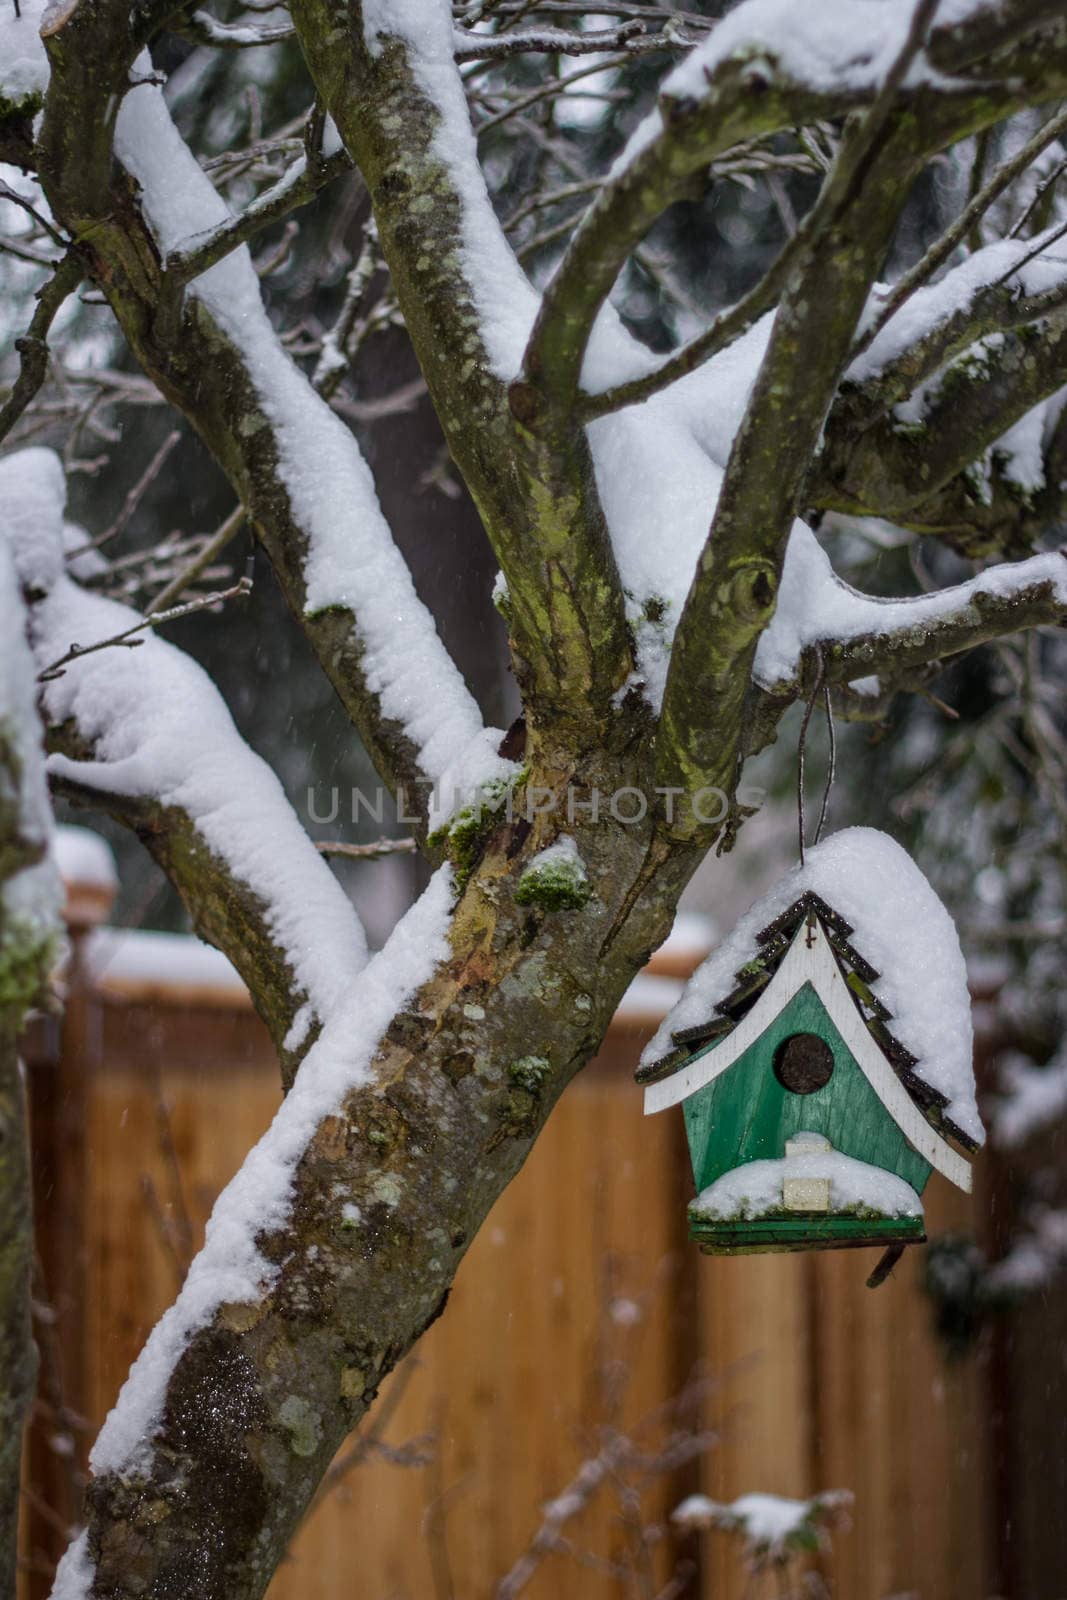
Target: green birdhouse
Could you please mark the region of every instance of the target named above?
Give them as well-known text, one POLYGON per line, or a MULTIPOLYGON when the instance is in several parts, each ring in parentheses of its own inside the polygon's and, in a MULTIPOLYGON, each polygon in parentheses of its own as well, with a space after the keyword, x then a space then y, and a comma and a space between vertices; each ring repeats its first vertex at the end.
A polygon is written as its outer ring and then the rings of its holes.
POLYGON ((689 1209, 690 1235, 708 1254, 882 1245, 898 1250, 925 1237, 921 1194, 934 1168, 966 1192, 971 1188, 970 1166, 948 1140, 973 1151, 977 1143, 948 1115, 949 1098, 922 1075, 920 1060, 892 1034, 890 1013, 874 991, 879 975, 851 941, 852 926, 810 889, 757 935, 757 953, 736 974, 736 984, 704 1021, 672 1033, 673 1050, 643 1063, 637 1079, 645 1085, 646 1115, 682 1104, 697 1194, 689 1209))

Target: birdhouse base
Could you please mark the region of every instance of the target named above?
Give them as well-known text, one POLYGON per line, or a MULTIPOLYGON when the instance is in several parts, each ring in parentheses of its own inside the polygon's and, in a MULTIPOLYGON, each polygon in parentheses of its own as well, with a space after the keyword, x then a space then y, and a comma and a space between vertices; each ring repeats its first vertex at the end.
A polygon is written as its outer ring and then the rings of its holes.
POLYGON ((874 1247, 925 1242, 924 1222, 922 1216, 877 1218, 819 1213, 731 1221, 689 1216, 689 1236, 705 1253, 712 1255, 746 1254, 824 1249, 874 1247))

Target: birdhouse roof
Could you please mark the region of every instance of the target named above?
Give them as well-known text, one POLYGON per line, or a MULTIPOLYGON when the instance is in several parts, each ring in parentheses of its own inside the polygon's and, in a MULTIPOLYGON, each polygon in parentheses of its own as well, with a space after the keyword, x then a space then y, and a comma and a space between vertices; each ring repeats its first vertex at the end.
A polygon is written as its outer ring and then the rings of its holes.
MULTIPOLYGON (((964 962, 950 917, 909 856, 887 836, 871 829, 848 829, 810 850, 804 867, 793 870, 752 908, 728 940, 695 973, 682 997, 643 1054, 637 1081, 660 1086, 645 1095, 649 1111, 680 1101, 727 1067, 748 1046, 733 1034, 756 1037, 790 997, 777 980, 803 924, 818 925, 825 954, 815 964, 840 1017, 851 1024, 873 1074, 877 1074, 876 1056, 886 1063, 925 1125, 973 1150, 982 1142, 983 1132, 974 1097, 970 1000, 964 962)), ((795 959, 789 963, 792 993, 802 982, 795 959)))

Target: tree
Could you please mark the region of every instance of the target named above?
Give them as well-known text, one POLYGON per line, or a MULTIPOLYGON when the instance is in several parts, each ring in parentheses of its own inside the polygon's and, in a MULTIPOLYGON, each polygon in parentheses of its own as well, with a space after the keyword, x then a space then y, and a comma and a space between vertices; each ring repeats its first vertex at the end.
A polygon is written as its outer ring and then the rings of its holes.
POLYGON ((944 658, 1067 615, 1067 573, 1058 551, 1029 554, 1064 515, 1067 276, 1058 257, 1059 100, 1067 91, 1067 21, 1052 0, 833 0, 815 7, 746 0, 721 21, 650 5, 571 6, 429 0, 293 0, 288 12, 227 22, 160 3, 24 3, 4 24, 0 154, 36 174, 51 214, 40 222, 48 267, 0 426, 10 432, 41 390, 56 311, 82 281, 103 295, 144 375, 193 427, 227 475, 294 615, 387 786, 401 792, 433 879, 381 953, 368 960, 361 928, 267 767, 243 745, 207 675, 130 610, 100 595, 101 564, 65 526, 63 473, 50 451, 24 448, 0 462, 6 530, 29 611, 55 789, 127 822, 180 890, 197 930, 231 956, 276 1041, 286 1097, 274 1126, 222 1198, 179 1300, 153 1334, 94 1450, 87 1527, 60 1568, 57 1595, 261 1595, 341 1437, 361 1420, 384 1376, 442 1308, 462 1253, 570 1079, 592 1055, 627 984, 668 930, 683 886, 712 845, 728 849, 748 810, 744 771, 792 704, 826 694, 841 715, 867 717, 928 682, 944 658), (326 402, 372 270, 386 274, 447 442, 504 575, 498 589, 524 714, 507 735, 485 727, 398 555, 353 434, 326 402), (756 184, 799 169, 818 187, 777 257, 741 298, 663 355, 635 340, 608 300, 620 273, 657 268, 641 244, 674 204, 742 176, 756 184), (150 53, 175 31, 221 48, 270 43, 293 29, 309 75, 301 149, 278 181, 231 211, 177 130, 150 53), (355 164, 371 201, 367 259, 309 380, 266 316, 247 245, 355 164), (836 578, 812 530, 830 513, 882 518, 979 559, 1016 557, 931 594, 873 601, 836 578), (527 111, 567 98, 587 55, 624 95, 631 68, 653 101, 609 170, 559 175, 567 144, 527 111), (536 241, 534 287, 497 218, 502 169, 564 220, 536 241), (949 150, 970 184, 931 242, 899 235, 909 205, 949 150), (480 162, 469 100, 482 136, 510 119, 509 160, 480 162), (876 282, 892 249, 912 256, 888 288, 876 282))

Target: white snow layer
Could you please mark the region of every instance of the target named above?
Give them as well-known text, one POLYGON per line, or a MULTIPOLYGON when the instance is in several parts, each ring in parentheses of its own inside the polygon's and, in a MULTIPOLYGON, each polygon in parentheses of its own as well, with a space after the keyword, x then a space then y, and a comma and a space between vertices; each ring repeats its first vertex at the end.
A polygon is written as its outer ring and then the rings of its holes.
MULTIPOLYGON (((1044 239, 1051 245, 1058 243, 1059 224, 1034 238, 1000 240, 972 253, 937 280, 914 291, 875 337, 868 349, 851 364, 845 375, 848 381, 861 382, 876 376, 945 321, 966 308, 982 290, 998 283, 1011 283, 1014 292, 1031 297, 1062 283, 1066 272, 1060 249, 1047 255, 1039 250, 1044 239)), ((886 289, 880 285, 873 289, 860 324, 861 332, 878 313, 886 289)))
POLYGON ((67 1548, 56 1569, 50 1600, 85 1600, 90 1593, 95 1570, 88 1549, 88 1531, 83 1529, 67 1548))
POLYGON ((753 1160, 725 1174, 700 1193, 689 1209, 699 1216, 720 1219, 743 1217, 753 1219, 783 1208, 783 1178, 830 1178, 830 1212, 839 1213, 859 1206, 892 1217, 922 1216, 921 1201, 913 1188, 896 1175, 833 1150, 788 1156, 784 1159, 753 1160))
POLYGON ((48 59, 39 31, 49 0, 21 0, 18 16, 13 4, 5 4, 0 13, 0 99, 15 104, 43 93, 47 86, 49 75, 48 59))
POLYGON ((684 1528, 704 1528, 715 1527, 742 1533, 751 1552, 773 1557, 786 1555, 791 1538, 809 1532, 823 1511, 851 1503, 852 1497, 850 1491, 828 1491, 804 1502, 761 1492, 750 1492, 725 1505, 699 1494, 689 1496, 672 1512, 671 1521, 684 1528))
POLYGON ((117 890, 118 882, 114 856, 106 840, 90 829, 78 826, 66 825, 56 828, 55 850, 58 869, 65 883, 110 891, 117 890))
MULTIPOLYGON (((772 65, 789 80, 823 92, 870 90, 880 87, 904 45, 914 14, 913 0, 820 0, 817 5, 797 5, 795 0, 743 0, 666 77, 660 93, 672 97, 701 99, 709 92, 708 78, 724 60, 732 57, 772 65)), ((907 83, 929 81, 935 76, 920 51, 909 68, 907 83)))
POLYGON ((947 1115, 978 1144, 985 1138, 975 1099, 971 1008, 966 967, 952 919, 910 856, 887 834, 859 826, 837 832, 806 852, 805 866, 793 868, 746 913, 727 940, 697 969, 679 1002, 642 1053, 642 1063, 654 1063, 672 1050, 672 1033, 707 1021, 736 985, 736 972, 759 952, 757 935, 806 892, 814 891, 853 926, 853 945, 881 974, 872 989, 891 1014, 890 1029, 917 1060, 917 1075, 948 1098, 947 1115))
MULTIPOLYGON (((789 539, 775 614, 759 641, 753 672, 758 682, 767 687, 795 680, 804 650, 822 640, 850 641, 868 635, 877 637, 927 627, 948 616, 964 612, 976 594, 1011 596, 1033 585, 1050 582, 1058 600, 1067 606, 1067 559, 1058 552, 1047 552, 1021 561, 994 565, 966 582, 936 592, 905 598, 882 599, 865 595, 838 578, 811 528, 797 519, 789 539)), ((972 620, 980 622, 980 613, 975 605, 972 620)))
POLYGON ((170 1374, 193 1335, 223 1304, 256 1302, 277 1271, 257 1250, 257 1236, 286 1225, 294 1169, 323 1118, 339 1110, 348 1092, 370 1081, 374 1052, 391 1019, 449 954, 448 929, 454 891, 450 866, 439 868, 424 893, 399 922, 387 942, 349 986, 348 993, 309 1052, 274 1121, 215 1204, 202 1249, 193 1262, 177 1300, 152 1331, 93 1447, 89 1462, 95 1474, 133 1470, 148 1449, 162 1409, 170 1374))
POLYGON ((94 983, 106 988, 167 990, 173 988, 207 989, 244 999, 248 992, 238 973, 223 953, 193 936, 152 930, 101 927, 93 930, 85 943, 84 956, 88 972, 94 983))
MULTIPOLYGON (((248 248, 243 246, 196 279, 190 288, 239 351, 260 402, 275 431, 279 468, 295 517, 309 539, 305 575, 309 614, 337 605, 353 612, 364 651, 362 663, 370 691, 378 696, 383 714, 403 726, 416 747, 423 772, 437 785, 438 799, 432 826, 439 826, 451 814, 453 790, 472 793, 493 779, 505 779, 516 769, 495 753, 501 735, 484 729, 478 707, 437 635, 433 619, 416 594, 409 572, 381 511, 371 474, 350 431, 313 389, 280 344, 267 316, 248 248)), ((145 212, 164 255, 230 219, 228 209, 171 121, 161 89, 146 82, 128 91, 116 121, 115 154, 141 187, 145 212)))
MULTIPOLYGON (((79 762, 59 755, 50 758, 50 771, 96 788, 149 797, 187 812, 204 842, 264 905, 266 924, 319 1018, 326 1019, 366 960, 366 942, 354 909, 299 822, 273 772, 244 742, 212 680, 191 658, 148 631, 137 649, 111 648, 81 656, 44 687, 47 712, 58 723, 71 718, 81 736, 95 746, 96 760, 79 762)), ((15 537, 12 551, 21 579, 47 591, 32 609, 31 637, 40 670, 62 657, 74 641, 84 647, 125 631, 141 619, 128 608, 85 590, 61 573, 65 481, 55 456, 53 473, 45 469, 51 452, 31 449, 0 460, 1 532, 15 537), (26 503, 34 507, 33 525, 24 513, 26 503), (40 491, 49 480, 51 497, 40 491)))

